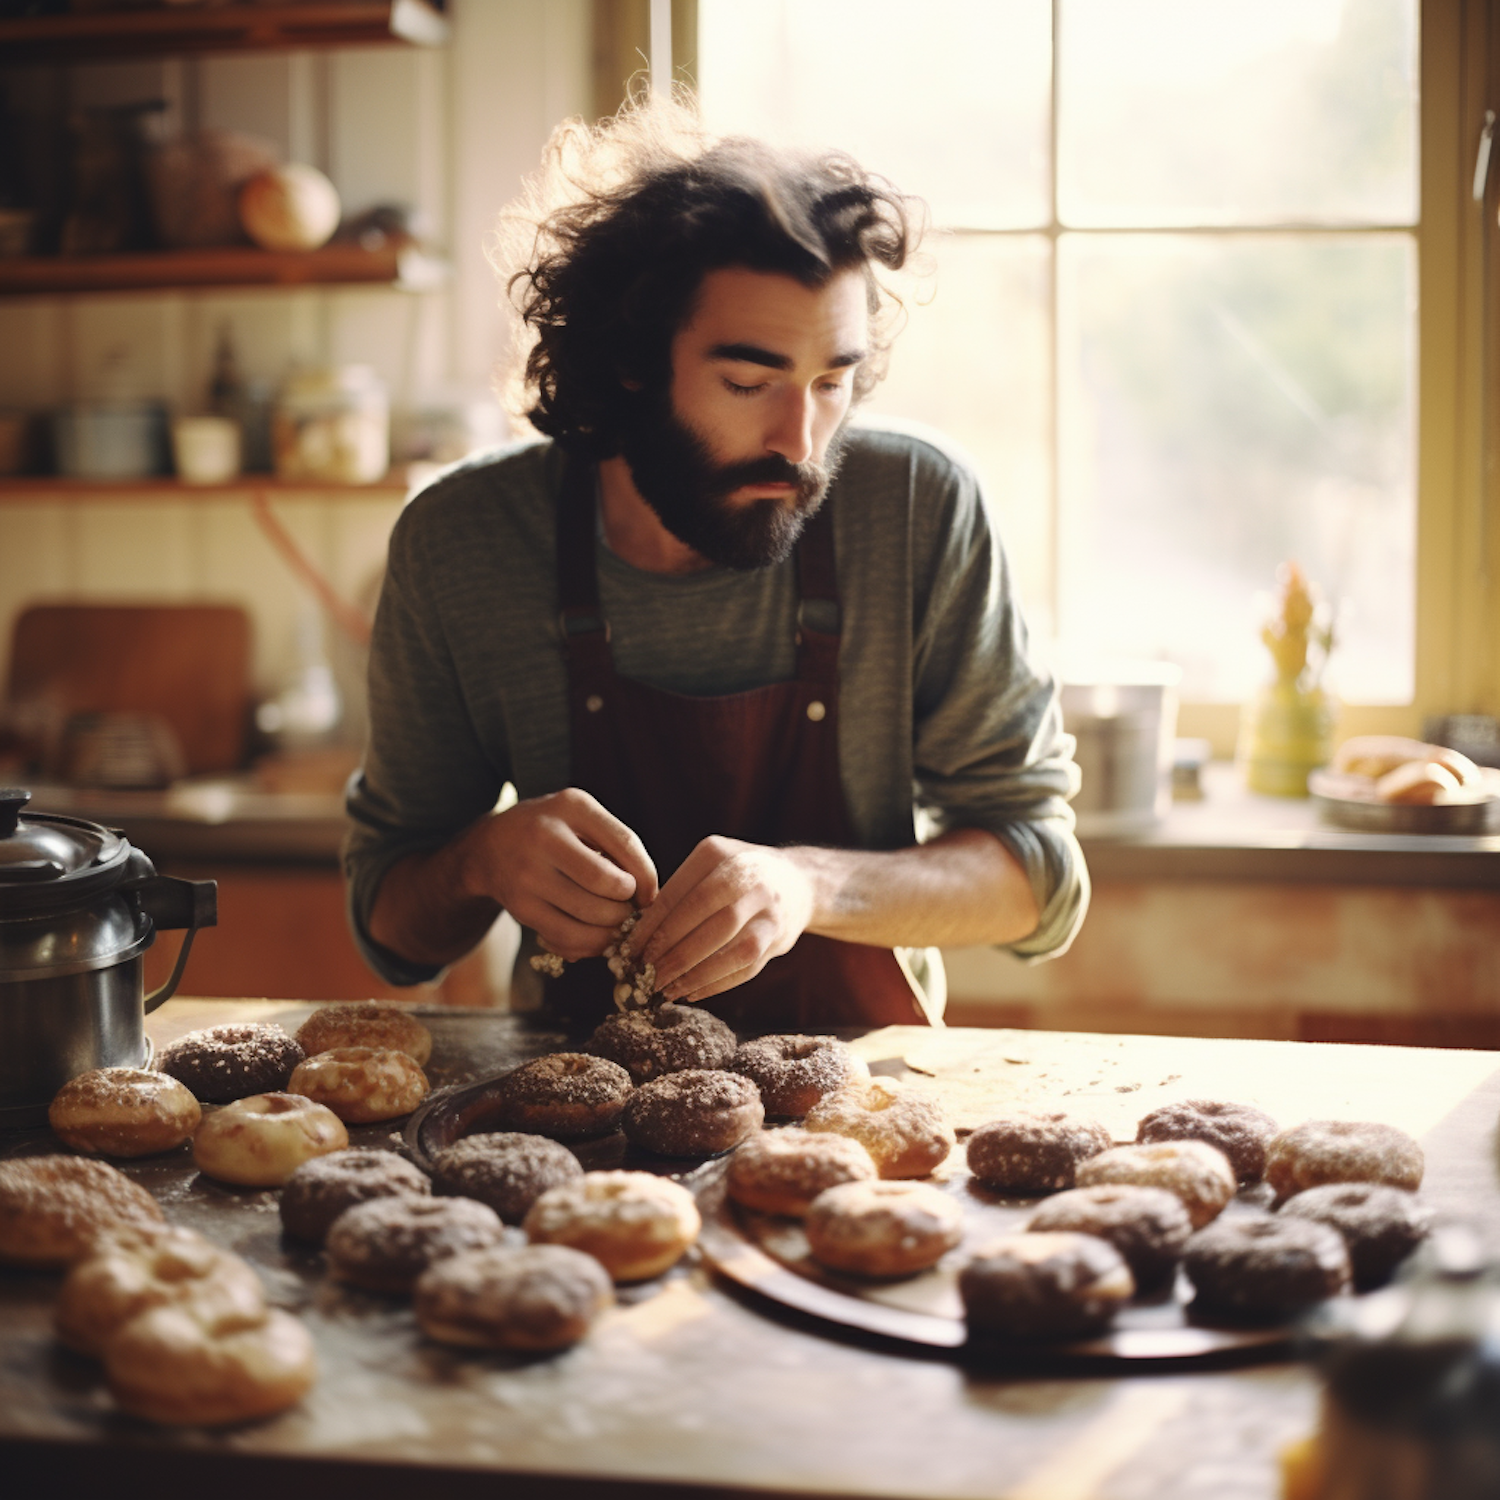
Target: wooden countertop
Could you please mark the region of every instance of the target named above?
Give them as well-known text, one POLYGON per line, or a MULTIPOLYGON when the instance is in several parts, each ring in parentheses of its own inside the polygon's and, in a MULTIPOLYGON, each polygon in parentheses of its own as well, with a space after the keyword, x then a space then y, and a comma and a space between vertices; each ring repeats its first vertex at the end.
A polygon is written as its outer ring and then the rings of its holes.
MULTIPOLYGON (((473 1496, 698 1495, 920 1496, 927 1500, 1195 1500, 1212 1493, 1259 1500, 1279 1494, 1275 1454, 1314 1423, 1317 1380, 1299 1364, 1073 1375, 998 1373, 826 1326, 761 1302, 689 1264, 639 1293, 630 1293, 579 1347, 538 1360, 442 1349, 421 1339, 407 1304, 341 1290, 326 1279, 318 1255, 282 1245, 274 1193, 234 1192, 199 1179, 184 1152, 124 1167, 158 1192, 170 1219, 203 1229, 258 1264, 274 1299, 304 1316, 318 1345, 323 1377, 304 1405, 269 1421, 222 1432, 156 1430, 115 1413, 94 1366, 57 1349, 48 1323, 57 1277, 11 1271, 0 1275, 0 1459, 9 1492, 142 1493, 178 1494, 378 1497, 422 1491, 450 1500, 473 1496)), ((1213 1095, 1263 1105, 1284 1121, 1323 1115, 1383 1119, 1419 1134, 1429 1154, 1423 1196, 1442 1213, 1479 1222, 1492 1250, 1500 1250, 1494 1129, 1500 1109, 1500 1057, 1482 1053, 1272 1042, 893 1028, 860 1037, 857 1049, 881 1071, 924 1073, 962 1123, 974 1123, 999 1102, 1049 1099, 1101 1115, 1118 1137, 1163 1098, 1213 1095)), ((492 1012, 442 1012, 434 1081, 456 1081, 562 1045, 562 1038, 492 1012)), ((147 1022, 158 1045, 194 1027, 234 1019, 278 1019, 294 1027, 311 1007, 295 1002, 173 1000, 147 1022)), ((46 1133, 0 1137, 0 1155, 45 1150, 46 1133)), ((364 1127, 356 1136, 377 1142, 387 1127, 364 1127)))

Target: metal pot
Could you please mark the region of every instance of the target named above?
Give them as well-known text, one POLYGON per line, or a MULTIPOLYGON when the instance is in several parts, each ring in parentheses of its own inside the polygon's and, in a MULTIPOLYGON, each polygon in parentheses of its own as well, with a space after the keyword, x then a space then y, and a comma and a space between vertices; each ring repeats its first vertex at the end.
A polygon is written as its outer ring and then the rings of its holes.
POLYGON ((39 1123, 58 1088, 72 1076, 100 1066, 145 1066, 150 1055, 142 1018, 170 997, 181 979, 197 928, 217 924, 217 887, 214 881, 189 881, 158 875, 151 861, 119 832, 81 819, 45 814, 22 814, 31 794, 20 789, 0 789, 0 1127, 39 1123), (159 929, 187 929, 181 950, 167 983, 147 997, 143 993, 143 956, 159 929))

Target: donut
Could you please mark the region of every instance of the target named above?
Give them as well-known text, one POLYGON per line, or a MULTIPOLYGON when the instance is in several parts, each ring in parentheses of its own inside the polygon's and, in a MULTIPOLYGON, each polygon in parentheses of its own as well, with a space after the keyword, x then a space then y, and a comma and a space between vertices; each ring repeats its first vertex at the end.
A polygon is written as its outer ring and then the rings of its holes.
POLYGON ((54 1310, 54 1328, 61 1342, 79 1353, 99 1358, 112 1335, 132 1318, 152 1307, 186 1302, 210 1316, 231 1315, 253 1319, 263 1314, 266 1304, 261 1281, 249 1264, 188 1228, 161 1226, 118 1226, 100 1232, 90 1253, 71 1267, 62 1284, 54 1310))
POLYGON ((317 1378, 313 1343, 303 1323, 286 1312, 271 1308, 255 1318, 231 1313, 207 1314, 187 1303, 164 1305, 145 1311, 119 1328, 104 1350, 105 1378, 116 1401, 127 1412, 155 1423, 215 1426, 267 1416, 293 1405, 305 1395, 317 1378))
POLYGON ((886 1077, 854 1078, 810 1109, 804 1123, 808 1131, 833 1133, 853 1137, 866 1147, 882 1179, 925 1177, 946 1159, 957 1138, 936 1099, 886 1077))
POLYGON ((280 1187, 306 1160, 346 1148, 350 1142, 344 1124, 326 1107, 300 1095, 276 1092, 253 1095, 233 1102, 205 1116, 193 1139, 193 1158, 201 1173, 224 1183, 255 1187, 280 1187))
POLYGON ((746 1041, 736 1052, 728 1067, 750 1078, 759 1089, 767 1115, 800 1118, 823 1099, 855 1077, 868 1077, 868 1067, 844 1043, 833 1037, 806 1035, 773 1035, 746 1041))
POLYGON ((728 1151, 760 1129, 765 1115, 757 1088, 749 1078, 722 1070, 686 1069, 657 1078, 635 1090, 625 1104, 621 1124, 627 1140, 647 1150, 664 1156, 687 1157, 713 1156, 728 1151))
POLYGON ((1196 1292, 1192 1311, 1235 1319, 1281 1321, 1349 1288, 1352 1271, 1343 1238, 1326 1224, 1280 1215, 1259 1214, 1220 1220, 1195 1233, 1186 1245, 1182 1265, 1196 1292))
POLYGON ((737 1037, 727 1024, 712 1013, 694 1006, 665 1003, 658 1007, 627 1011, 610 1016, 595 1029, 585 1046, 585 1051, 625 1067, 636 1085, 682 1069, 721 1069, 728 1065, 738 1046, 737 1037))
POLYGON ((1413 1191, 1421 1185, 1425 1162, 1420 1145, 1404 1131, 1382 1123, 1321 1120, 1307 1122, 1276 1136, 1268 1146, 1266 1175, 1279 1204, 1310 1187, 1333 1182, 1373 1182, 1413 1191))
POLYGON ((1076 1176, 1078 1187, 1114 1184, 1130 1184, 1167 1189, 1181 1200, 1196 1231, 1218 1215, 1236 1194, 1236 1180, 1228 1160, 1220 1150, 1197 1139, 1115 1147, 1091 1157, 1079 1165, 1076 1176))
POLYGON ((1126 1262, 1114 1247, 1099 1237, 1073 1232, 1021 1232, 993 1240, 959 1271, 958 1284, 968 1327, 974 1333, 1029 1339, 1080 1338, 1100 1333, 1135 1292, 1134 1283, 1126 1262))
POLYGON ((533 1203, 545 1190, 583 1175, 583 1169, 574 1154, 561 1143, 542 1136, 508 1132, 478 1134, 461 1139, 438 1154, 433 1163, 433 1179, 438 1193, 472 1198, 488 1205, 507 1223, 520 1224, 533 1203))
POLYGON ((1170 1279, 1193 1228, 1186 1209, 1178 1196, 1162 1188, 1121 1184, 1069 1189, 1041 1203, 1025 1224, 1028 1232, 1071 1231, 1095 1236, 1110 1243, 1125 1260, 1139 1289, 1156 1289, 1170 1279))
POLYGON ((429 1081, 418 1064, 404 1051, 353 1046, 324 1051, 304 1059, 294 1070, 285 1088, 288 1093, 300 1094, 328 1107, 344 1122, 356 1124, 394 1119, 411 1113, 429 1092, 429 1081))
POLYGON ((307 1057, 342 1048, 359 1047, 399 1051, 407 1055, 421 1068, 429 1060, 432 1048, 432 1035, 429 1029, 406 1009, 394 1002, 370 1000, 329 1005, 316 1010, 297 1030, 294 1037, 307 1057))
POLYGON ((851 1137, 789 1128, 758 1132, 737 1147, 730 1158, 726 1181, 727 1192, 731 1199, 758 1212, 802 1218, 817 1194, 840 1183, 873 1180, 878 1175, 873 1161, 865 1147, 851 1137))
POLYGON ((546 1135, 561 1140, 590 1138, 607 1134, 616 1129, 631 1086, 630 1074, 620 1064, 582 1053, 552 1053, 522 1065, 500 1080, 496 1089, 493 1121, 504 1130, 546 1135))
POLYGON ((367 1290, 395 1294, 408 1294, 424 1269, 451 1255, 501 1245, 506 1232, 498 1216, 488 1206, 466 1198, 441 1198, 412 1194, 376 1198, 350 1207, 334 1221, 327 1234, 325 1248, 332 1273, 346 1283, 367 1290))
POLYGON ((49 1106, 48 1121, 53 1133, 74 1150, 112 1157, 130 1158, 166 1152, 180 1145, 192 1135, 201 1119, 201 1108, 191 1092, 178 1080, 159 1072, 129 1067, 109 1067, 82 1072, 63 1085, 49 1106))
POLYGON ((1146 1114, 1138 1123, 1136 1141, 1143 1144, 1186 1139, 1200 1140, 1218 1148, 1225 1155, 1241 1184, 1257 1182, 1264 1176, 1267 1146, 1279 1127, 1267 1113, 1247 1105, 1207 1100, 1188 1100, 1162 1106, 1146 1114))
POLYGON ((333 1222, 348 1208, 371 1199, 401 1195, 429 1195, 432 1189, 428 1177, 419 1169, 393 1151, 350 1149, 313 1157, 295 1168, 282 1189, 279 1208, 284 1231, 295 1238, 322 1246, 333 1222))
POLYGON ((674 1181, 642 1171, 588 1172, 581 1178, 550 1189, 538 1198, 527 1215, 523 1226, 531 1243, 563 1244, 595 1256, 616 1283, 642 1281, 661 1274, 672 1266, 696 1239, 702 1224, 692 1193, 674 1181))
POLYGON ((44 1155, 0 1162, 0 1262, 40 1268, 65 1266, 85 1256, 99 1231, 118 1224, 160 1224, 165 1216, 150 1193, 107 1164, 93 1159, 59 1155, 44 1155))
POLYGON ((416 1318, 427 1337, 448 1344, 518 1351, 551 1351, 576 1344, 615 1299, 609 1275, 595 1257, 561 1244, 540 1244, 516 1248, 497 1248, 467 1252, 447 1258, 425 1271, 416 1283, 414 1298, 416 1318))
POLYGON ((162 1050, 157 1059, 157 1069, 181 1081, 201 1103, 225 1103, 252 1095, 283 1090, 295 1066, 304 1059, 301 1046, 277 1024, 239 1023, 192 1031, 162 1050))
POLYGON ((929 1268, 962 1240, 964 1216, 959 1203, 939 1189, 919 1181, 849 1181, 826 1189, 810 1205, 804 1223, 810 1252, 819 1263, 831 1269, 874 1277, 906 1276, 929 1268))
POLYGON ((998 1191, 1042 1193, 1074 1187, 1078 1163, 1109 1149, 1113 1141, 1105 1127, 1094 1120, 1072 1116, 1062 1112, 1017 1111, 976 1128, 967 1142, 967 1164, 972 1175, 985 1186, 998 1191))
POLYGON ((1308 1188, 1287 1201, 1280 1210, 1280 1216, 1305 1219, 1326 1225, 1341 1234, 1349 1255, 1355 1290, 1365 1291, 1386 1283, 1397 1266, 1421 1244, 1431 1231, 1433 1220, 1431 1211, 1405 1190, 1378 1183, 1330 1183, 1308 1188))

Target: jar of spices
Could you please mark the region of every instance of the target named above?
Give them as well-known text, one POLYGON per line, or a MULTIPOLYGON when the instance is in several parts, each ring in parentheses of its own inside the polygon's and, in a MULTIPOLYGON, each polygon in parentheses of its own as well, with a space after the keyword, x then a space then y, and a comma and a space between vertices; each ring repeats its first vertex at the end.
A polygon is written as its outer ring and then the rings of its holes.
POLYGON ((332 370, 298 371, 288 378, 278 396, 272 426, 275 472, 281 479, 358 484, 375 482, 384 476, 389 464, 389 402, 383 382, 369 366, 351 365, 332 370))

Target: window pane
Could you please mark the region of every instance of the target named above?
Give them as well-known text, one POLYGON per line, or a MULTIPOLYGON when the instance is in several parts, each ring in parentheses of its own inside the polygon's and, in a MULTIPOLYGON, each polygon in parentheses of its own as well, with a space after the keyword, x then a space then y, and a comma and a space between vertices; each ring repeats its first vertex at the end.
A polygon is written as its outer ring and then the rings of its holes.
POLYGON ((1348 698, 1369 702, 1407 701, 1412 693, 1414 645, 1414 242, 1401 233, 1363 236, 1064 236, 1059 245, 1061 620, 1067 642, 1171 658, 1185 667, 1185 697, 1240 699, 1269 672, 1269 661, 1259 641, 1255 595, 1271 589, 1277 564, 1294 558, 1340 609, 1342 638, 1334 653, 1329 685, 1348 698))
POLYGON ((1108 226, 1414 223, 1417 215, 1417 0, 1061 0, 1059 91, 1059 215, 1066 224, 1108 226))
POLYGON ((715 132, 751 134, 781 143, 842 148, 904 190, 926 198, 938 223, 988 228, 1037 226, 1050 219, 1049 125, 1051 22, 1046 0, 827 0, 699 0, 699 84, 704 119, 715 132))

